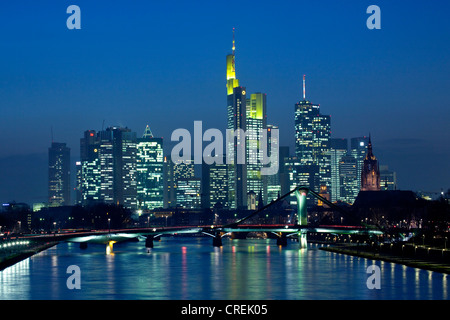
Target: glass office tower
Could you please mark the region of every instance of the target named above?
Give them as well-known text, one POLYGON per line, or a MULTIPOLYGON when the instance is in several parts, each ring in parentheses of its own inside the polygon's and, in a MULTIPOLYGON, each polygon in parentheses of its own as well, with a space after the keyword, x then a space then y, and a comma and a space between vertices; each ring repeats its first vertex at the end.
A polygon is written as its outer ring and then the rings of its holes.
POLYGON ((50 206, 57 206, 70 205, 70 194, 71 190, 70 185, 70 148, 67 147, 65 143, 52 142, 51 146, 48 151, 48 200, 50 206))
POLYGON ((331 161, 329 152, 330 148, 331 122, 330 115, 324 115, 320 114, 320 106, 305 99, 304 93, 304 99, 295 104, 295 154, 301 163, 312 176, 316 176, 314 170, 317 170, 318 180, 314 179, 309 187, 316 192, 320 192, 320 186, 325 186, 330 190, 331 184, 331 161))
POLYGON ((256 200, 256 206, 260 206, 259 202, 261 198, 267 200, 267 178, 261 175, 261 170, 263 166, 263 155, 260 149, 263 130, 267 130, 266 98, 266 94, 260 93, 254 93, 247 99, 246 112, 246 137, 247 141, 246 146, 246 160, 247 182, 247 193, 252 191, 257 195, 256 200))
POLYGON ((148 125, 147 124, 142 138, 137 138, 136 172, 137 170, 137 200, 139 209, 148 209, 150 210, 163 207, 163 189, 164 185, 163 180, 163 139, 154 137, 148 125))
POLYGON ((246 125, 246 88, 239 86, 239 81, 236 77, 235 62, 235 52, 234 29, 233 30, 233 41, 232 54, 227 55, 226 60, 227 66, 226 70, 227 82, 227 128, 231 134, 229 138, 232 143, 227 145, 227 163, 229 166, 228 174, 229 182, 229 187, 228 202, 231 208, 242 208, 246 207, 247 197, 247 177, 245 160, 246 156, 246 141, 245 137, 246 125))

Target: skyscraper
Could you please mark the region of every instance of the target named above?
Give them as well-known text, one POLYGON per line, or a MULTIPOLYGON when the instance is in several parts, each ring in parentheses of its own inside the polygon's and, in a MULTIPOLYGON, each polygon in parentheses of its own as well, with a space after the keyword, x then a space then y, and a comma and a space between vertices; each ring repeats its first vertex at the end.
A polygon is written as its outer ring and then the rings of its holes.
POLYGON ((227 146, 227 155, 230 157, 226 160, 229 167, 229 204, 231 208, 242 208, 246 206, 247 194, 247 176, 245 160, 246 156, 246 141, 245 137, 246 125, 246 92, 245 87, 239 86, 239 81, 236 77, 235 62, 235 50, 234 27, 233 30, 233 39, 232 54, 227 55, 226 59, 227 65, 227 129, 230 130, 232 143, 227 146))
POLYGON ((114 203, 118 205, 120 204, 127 208, 136 209, 137 207, 137 192, 136 169, 137 138, 136 133, 127 128, 115 127, 106 129, 112 131, 113 135, 114 180, 114 203))
POLYGON ((357 162, 353 155, 343 155, 339 161, 339 197, 335 200, 346 202, 352 204, 355 200, 359 192, 357 174, 357 162))
POLYGON ((177 191, 176 189, 177 206, 180 206, 184 208, 191 209, 195 209, 200 208, 200 199, 201 179, 194 177, 189 178, 181 178, 177 179, 177 191))
POLYGON ((70 148, 66 147, 66 143, 60 143, 52 142, 51 146, 48 151, 48 190, 49 206, 56 206, 69 205, 70 203, 70 148))
POLYGON ((80 180, 78 183, 80 189, 81 199, 81 204, 86 205, 93 202, 103 201, 100 193, 101 185, 101 181, 100 183, 101 176, 99 152, 99 143, 96 131, 92 130, 88 130, 84 132, 84 136, 80 140, 80 172, 78 176, 80 180))
POLYGON ((96 133, 94 130, 85 131, 84 136, 80 142, 81 171, 80 180, 82 204, 85 205, 91 202, 101 202, 122 205, 128 208, 135 209, 137 205, 136 197, 137 193, 136 172, 136 134, 127 128, 111 127, 96 133))
POLYGON ((202 165, 202 185, 201 189, 202 203, 202 208, 211 208, 217 205, 224 207, 228 207, 228 168, 225 157, 221 155, 217 155, 215 158, 223 157, 223 161, 210 161, 213 163, 209 164, 204 162, 202 165))
POLYGON ((163 207, 165 208, 176 207, 178 204, 184 206, 184 203, 176 203, 183 198, 178 197, 178 181, 182 179, 190 179, 194 178, 194 173, 195 173, 193 160, 181 160, 173 162, 169 156, 165 156, 163 161, 164 165, 163 164, 164 172, 163 170, 164 178, 164 187, 163 200, 164 198, 163 207))
POLYGON ((359 137, 351 138, 350 154, 355 157, 355 158, 357 162, 357 186, 359 190, 361 187, 361 171, 363 166, 363 162, 367 152, 368 141, 368 137, 364 136, 363 137, 359 137))
POLYGON ((331 120, 330 115, 321 115, 319 105, 312 103, 306 99, 305 90, 305 77, 303 77, 303 100, 295 104, 295 154, 300 163, 304 168, 300 171, 309 172, 312 177, 316 177, 308 187, 319 193, 321 185, 331 188, 331 167, 329 150, 330 148, 331 120))
MULTIPOLYGON (((319 181, 319 172, 318 167, 315 163, 307 166, 297 157, 288 157, 284 158, 284 173, 288 176, 289 186, 288 190, 290 191, 294 189, 299 186, 311 186, 317 184, 317 181, 319 181)), ((297 199, 293 193, 289 198, 289 202, 292 206, 297 204, 297 199)), ((314 205, 315 198, 308 195, 307 198, 307 204, 310 206, 314 205)))
POLYGON ((267 130, 266 98, 266 94, 260 93, 254 93, 247 99, 246 112, 246 160, 247 182, 247 193, 252 191, 257 195, 256 200, 256 205, 259 206, 259 199, 261 198, 267 200, 267 180, 265 176, 261 175, 261 170, 263 166, 263 156, 261 148, 262 146, 260 142, 262 137, 263 130, 267 130))
POLYGON ((396 190, 397 188, 397 184, 396 173, 395 171, 391 171, 387 165, 381 165, 379 166, 380 170, 380 188, 385 191, 388 190, 396 190))
MULTIPOLYGON (((277 198, 282 195, 281 192, 282 189, 281 184, 281 180, 280 175, 282 170, 281 163, 284 165, 284 159, 279 160, 282 153, 281 148, 280 146, 272 159, 273 163, 278 169, 276 173, 272 175, 263 176, 265 185, 267 189, 267 196, 263 199, 265 204, 269 203, 277 198)), ((271 151, 271 146, 273 142, 279 145, 279 141, 274 139, 278 138, 272 135, 273 129, 278 129, 278 126, 271 125, 267 125, 268 149, 268 156, 270 157, 272 156, 271 151)))
POLYGON ((340 178, 339 165, 341 158, 347 154, 348 150, 348 143, 347 139, 339 139, 333 138, 335 139, 330 139, 330 150, 331 172, 331 201, 334 202, 340 199, 340 178))
POLYGON ((142 138, 137 138, 136 172, 137 170, 137 194, 138 208, 145 209, 151 209, 163 207, 163 142, 162 138, 155 138, 147 124, 142 138))

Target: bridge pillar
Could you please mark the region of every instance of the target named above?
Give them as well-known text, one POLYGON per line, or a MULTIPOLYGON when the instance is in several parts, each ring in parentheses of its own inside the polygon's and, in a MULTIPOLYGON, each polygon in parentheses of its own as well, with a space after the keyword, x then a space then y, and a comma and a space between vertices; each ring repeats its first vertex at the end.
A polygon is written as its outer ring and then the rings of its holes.
POLYGON ((221 238, 220 234, 218 234, 213 237, 213 246, 216 247, 222 247, 222 236, 221 238))
POLYGON ((306 197, 308 193, 308 189, 300 189, 302 188, 295 190, 295 194, 297 201, 297 212, 299 225, 306 226, 307 224, 307 201, 306 197))
POLYGON ((305 230, 301 230, 303 231, 298 232, 298 239, 300 247, 301 248, 306 248, 307 246, 307 232, 305 230))
POLYGON ((278 237, 277 238, 277 245, 279 246, 283 246, 283 247, 287 246, 287 238, 285 234, 283 233, 278 237))
POLYGON ((113 252, 113 244, 117 241, 109 241, 106 247, 106 253, 108 254, 112 254, 113 252))
MULTIPOLYGON (((299 225, 303 226, 307 226, 308 221, 307 220, 307 201, 306 197, 309 191, 307 188, 300 188, 296 190, 295 191, 295 195, 297 199, 297 213, 298 217, 299 225)), ((300 247, 301 248, 306 248, 307 246, 307 235, 306 230, 302 230, 298 232, 298 236, 300 247)))
POLYGON ((148 235, 145 242, 145 247, 148 248, 153 248, 154 244, 153 243, 154 239, 153 235, 148 235))
POLYGON ((88 243, 86 242, 80 242, 79 247, 84 250, 85 249, 87 249, 88 245, 88 243))

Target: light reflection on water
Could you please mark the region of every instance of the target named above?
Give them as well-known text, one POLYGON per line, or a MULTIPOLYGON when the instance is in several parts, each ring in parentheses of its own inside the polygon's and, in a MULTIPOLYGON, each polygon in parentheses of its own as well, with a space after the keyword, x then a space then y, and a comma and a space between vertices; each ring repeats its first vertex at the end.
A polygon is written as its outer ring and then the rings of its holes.
POLYGON ((298 243, 291 242, 286 248, 277 247, 274 240, 224 240, 221 248, 213 247, 210 238, 162 238, 148 254, 142 242, 114 244, 114 254, 105 255, 105 245, 89 245, 88 250, 81 250, 77 244, 62 243, 0 272, 0 299, 149 299, 180 300, 184 299, 227 300, 248 300, 353 299, 422 299, 447 300, 449 296, 448 275, 380 261, 376 261, 319 250, 320 245, 312 244, 306 249, 298 249, 298 243), (373 264, 379 265, 381 272, 381 290, 368 290, 366 282, 370 274, 366 273, 367 267, 373 264), (69 265, 78 265, 81 271, 81 290, 68 289, 65 282, 69 276, 66 272, 69 265))

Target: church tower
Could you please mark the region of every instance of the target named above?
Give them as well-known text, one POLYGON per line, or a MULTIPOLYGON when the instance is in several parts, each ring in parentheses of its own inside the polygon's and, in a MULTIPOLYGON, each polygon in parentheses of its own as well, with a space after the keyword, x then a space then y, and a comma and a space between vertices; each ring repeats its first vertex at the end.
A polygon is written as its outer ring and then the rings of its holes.
POLYGON ((380 174, 378 161, 374 155, 373 155, 371 139, 369 134, 368 151, 365 158, 363 162, 363 166, 361 174, 361 191, 380 191, 380 174))

